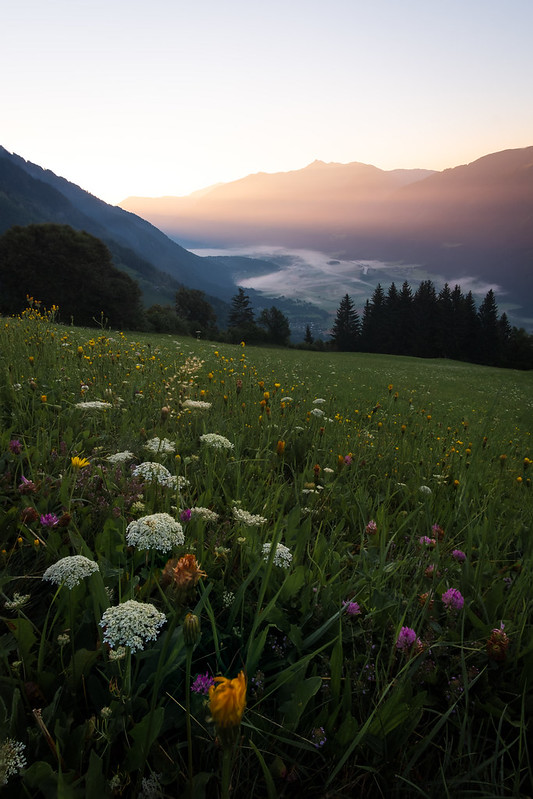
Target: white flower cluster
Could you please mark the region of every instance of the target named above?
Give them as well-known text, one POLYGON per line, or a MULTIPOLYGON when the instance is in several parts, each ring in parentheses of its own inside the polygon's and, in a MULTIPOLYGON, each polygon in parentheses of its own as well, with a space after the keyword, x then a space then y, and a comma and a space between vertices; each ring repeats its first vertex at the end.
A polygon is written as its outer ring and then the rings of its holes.
POLYGON ((174 444, 167 438, 162 439, 156 436, 146 442, 144 446, 148 450, 155 453, 162 454, 171 454, 175 452, 176 448, 174 444))
POLYGON ((206 521, 214 522, 218 520, 219 514, 213 511, 208 508, 198 506, 196 507, 191 507, 190 510, 191 514, 191 518, 197 517, 202 519, 206 521))
POLYGON ((193 409, 202 410, 207 410, 211 408, 212 403, 205 401, 187 399, 182 403, 182 407, 188 409, 195 410, 193 409))
POLYGON ((181 546, 184 542, 183 527, 167 513, 156 513, 151 515, 144 516, 129 523, 126 529, 126 538, 128 545, 137 547, 139 549, 157 549, 166 552, 177 546, 181 546))
MULTIPOLYGON (((273 563, 278 566, 287 569, 289 568, 292 560, 292 554, 286 546, 278 542, 273 559, 273 563)), ((263 559, 268 562, 271 550, 271 543, 265 543, 262 548, 263 554, 263 559)))
POLYGON ((49 581, 58 585, 64 584, 70 589, 81 583, 83 579, 98 571, 98 564, 84 556, 79 555, 65 557, 61 559, 47 569, 44 573, 42 579, 49 581))
POLYGON ((135 458, 135 455, 131 452, 126 450, 126 451, 119 452, 112 454, 107 457, 107 461, 114 464, 118 463, 122 463, 135 458))
POLYGON ((146 482, 156 482, 165 487, 176 488, 177 484, 176 477, 170 474, 170 472, 162 464, 155 462, 143 462, 132 469, 132 474, 139 477, 146 482))
POLYGON ((235 445, 228 440, 228 439, 223 436, 213 433, 208 433, 200 436, 200 441, 210 447, 216 449, 233 449, 235 445))
POLYGON ((310 412, 311 415, 321 418, 325 415, 323 410, 319 408, 313 408, 310 412))
POLYGON ((289 396, 286 396, 281 398, 280 402, 284 403, 293 401, 293 398, 289 396))
POLYGON ((257 515, 252 514, 245 510, 241 508, 237 507, 233 507, 232 510, 233 515, 236 520, 248 526, 259 526, 267 522, 267 518, 257 515))
POLYGON ((26 758, 23 753, 25 747, 24 743, 8 738, 0 746, 0 786, 7 784, 9 777, 15 774, 26 767, 27 763, 26 758))
POLYGON ((317 405, 322 404, 326 402, 326 400, 322 398, 315 398, 317 399, 313 400, 313 404, 317 405))
POLYGON ((95 400, 93 401, 77 402, 74 407, 84 410, 103 410, 107 409, 112 408, 112 404, 104 401, 95 400))
POLYGON ((31 595, 22 595, 19 593, 15 592, 12 600, 6 600, 4 604, 4 608, 11 610, 16 610, 24 606, 29 600, 31 595))
POLYGON ((108 608, 104 613, 99 625, 104 629, 103 640, 112 647, 124 646, 129 647, 132 653, 144 649, 145 642, 156 640, 161 627, 166 621, 166 616, 149 603, 141 603, 134 600, 129 600, 119 605, 108 608))

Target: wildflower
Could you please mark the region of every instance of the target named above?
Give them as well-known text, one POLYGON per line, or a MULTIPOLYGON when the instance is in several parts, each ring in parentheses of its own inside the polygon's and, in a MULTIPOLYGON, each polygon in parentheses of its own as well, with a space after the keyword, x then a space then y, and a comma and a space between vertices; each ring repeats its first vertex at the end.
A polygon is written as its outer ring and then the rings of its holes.
POLYGON ((445 533, 443 529, 438 524, 434 524, 433 526, 432 524, 432 532, 435 538, 436 537, 439 541, 443 541, 445 533))
POLYGON ((17 773, 26 767, 27 763, 26 758, 23 753, 25 747, 24 743, 8 738, 1 743, 0 748, 0 786, 7 784, 9 777, 17 773))
POLYGON ((432 538, 430 538, 427 536, 423 536, 418 539, 420 540, 419 541, 420 545, 424 546, 424 545, 428 547, 429 548, 433 548, 435 547, 437 543, 436 539, 432 538))
POLYGON ((185 509, 181 511, 180 512, 180 521, 185 523, 191 520, 191 509, 185 509))
POLYGON ((314 746, 318 749, 324 746, 327 740, 325 733, 324 727, 321 726, 313 729, 311 735, 312 741, 314 746))
POLYGON ((396 648, 404 653, 412 650, 414 644, 418 646, 417 647, 421 645, 420 639, 418 638, 414 629, 404 626, 401 629, 396 642, 396 648))
POLYGON ((46 527, 55 527, 58 523, 59 519, 54 513, 50 513, 40 515, 40 522, 41 526, 46 527))
POLYGON ((4 604, 4 608, 11 610, 17 610, 25 605, 29 600, 31 595, 23 595, 19 593, 15 592, 12 600, 6 600, 4 604))
POLYGON ((324 411, 322 409, 315 407, 310 411, 310 415, 320 418, 324 417, 325 415, 324 411))
POLYGON ((426 495, 430 495, 433 493, 432 492, 431 488, 425 485, 421 485, 419 488, 419 492, 422 494, 426 495))
POLYGON ((143 649, 146 642, 156 640, 161 628, 166 621, 166 616, 155 608, 152 604, 138 602, 134 600, 129 600, 119 605, 108 608, 104 613, 99 624, 104 630, 103 640, 113 648, 119 645, 129 647, 132 653, 143 649))
POLYGON ((190 509, 191 517, 197 517, 206 521, 216 522, 220 515, 213 511, 208 508, 198 506, 190 509))
POLYGON ((233 449, 235 445, 228 440, 228 439, 223 436, 213 433, 208 433, 200 436, 200 441, 208 446, 208 447, 216 449, 233 449))
POLYGON ((317 405, 322 404, 326 402, 326 400, 322 398, 315 398, 317 399, 313 400, 313 404, 317 405))
POLYGON ((374 520, 370 520, 367 524, 365 529, 365 533, 373 535, 377 534, 377 524, 374 520))
POLYGON ((73 456, 75 457, 71 457, 71 464, 74 469, 77 470, 84 468, 90 465, 90 461, 85 458, 81 458, 77 456, 73 456))
POLYGON ((266 518, 259 515, 254 515, 243 509, 236 507, 232 507, 233 518, 237 521, 248 526, 260 526, 268 521, 266 518))
POLYGON ((207 576, 206 572, 202 570, 194 554, 186 554, 182 558, 169 560, 162 571, 162 578, 163 584, 167 584, 172 583, 175 588, 182 589, 186 591, 196 586, 200 578, 207 576))
POLYGON ((104 409, 112 408, 112 404, 104 401, 95 400, 93 401, 83 401, 75 403, 75 407, 79 409, 86 410, 106 410, 104 409))
POLYGON ((143 777, 141 784, 141 791, 138 795, 138 799, 160 799, 163 795, 160 783, 161 774, 153 772, 149 777, 143 777))
POLYGON ((285 441, 283 440, 278 440, 276 447, 276 451, 279 456, 283 455, 285 450, 285 441))
POLYGON ((184 536, 182 526, 167 513, 156 513, 151 515, 141 517, 129 523, 126 529, 126 538, 128 545, 136 547, 141 550, 146 549, 156 549, 165 552, 184 543, 184 536))
POLYGON ((171 475, 169 471, 162 464, 155 462, 143 462, 133 468, 132 473, 134 477, 139 477, 146 482, 154 482, 165 487, 176 488, 177 484, 177 480, 176 476, 171 475))
POLYGON ((191 686, 191 692, 207 696, 209 692, 210 687, 214 684, 214 678, 212 677, 207 672, 204 674, 198 674, 191 686))
POLYGON ((464 599, 459 590, 453 588, 449 588, 441 597, 443 603, 448 610, 459 610, 463 607, 464 603, 464 599))
POLYGON ((458 549, 454 549, 451 554, 453 559, 461 563, 465 561, 466 559, 466 555, 463 551, 458 549))
POLYGON ((26 525, 36 521, 39 517, 38 512, 32 507, 26 507, 22 509, 20 516, 22 523, 26 525))
POLYGON ((293 400, 293 398, 289 396, 285 396, 287 397, 282 397, 280 401, 282 403, 292 402, 293 400))
POLYGON ((351 616, 355 616, 360 615, 361 611, 358 603, 353 601, 344 601, 342 603, 346 613, 351 616))
POLYGON ((222 728, 239 727, 246 704, 246 695, 247 681, 242 669, 237 678, 231 679, 219 676, 214 678, 214 684, 209 687, 209 707, 212 718, 216 726, 222 728))
POLYGON ((42 403, 46 403, 47 401, 47 396, 46 394, 42 394, 41 397, 41 401, 42 403))
POLYGON ((491 634, 486 644, 487 653, 489 658, 497 662, 501 662, 505 660, 508 646, 509 644, 509 639, 507 635, 504 631, 504 624, 500 623, 500 628, 496 628, 491 631, 491 634))
POLYGON ((212 403, 206 401, 186 399, 182 404, 182 407, 187 409, 194 410, 207 410, 212 407, 212 403))
POLYGON ((111 649, 109 652, 109 659, 112 661, 118 661, 123 660, 126 656, 127 652, 124 646, 118 646, 115 650, 111 649))
POLYGON ((233 603, 235 598, 235 594, 231 591, 227 590, 224 590, 222 596, 222 602, 225 608, 230 608, 233 603))
POLYGON ((37 492, 37 487, 32 481, 28 479, 21 475, 21 481, 17 488, 19 492, 24 495, 37 492))
POLYGON ((57 636, 57 641, 58 645, 62 648, 67 645, 70 641, 70 636, 66 633, 62 633, 57 636))
POLYGON ((17 455, 19 455, 22 451, 23 447, 20 441, 16 439, 10 441, 8 446, 11 453, 17 455))
POLYGON ((163 454, 171 454, 175 452, 175 445, 166 438, 161 439, 156 436, 145 443, 144 447, 150 451, 154 453, 163 454))
MULTIPOLYGON (((292 559, 292 554, 290 551, 285 545, 278 543, 273 557, 273 564, 285 569, 289 569, 292 559)), ((269 542, 262 545, 263 559, 268 562, 270 555, 272 545, 269 542)))
POLYGON ((66 556, 61 559, 47 569, 44 573, 42 579, 60 585, 64 584, 70 589, 80 584, 83 579, 98 571, 98 564, 82 555, 66 556))
POLYGON ((122 463, 135 458, 135 454, 127 450, 112 454, 107 457, 107 461, 113 464, 122 463))

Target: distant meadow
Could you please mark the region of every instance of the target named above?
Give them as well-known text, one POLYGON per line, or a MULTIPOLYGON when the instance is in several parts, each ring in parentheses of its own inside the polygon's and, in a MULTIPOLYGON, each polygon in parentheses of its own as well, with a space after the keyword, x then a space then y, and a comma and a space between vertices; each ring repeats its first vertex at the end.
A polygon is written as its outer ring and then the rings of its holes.
POLYGON ((533 374, 456 362, 380 355, 267 349, 181 338, 59 326, 52 312, 34 305, 19 316, 0 320, 0 615, 0 785, 7 797, 235 797, 506 797, 531 795, 533 776, 530 748, 533 705, 533 498, 533 374))

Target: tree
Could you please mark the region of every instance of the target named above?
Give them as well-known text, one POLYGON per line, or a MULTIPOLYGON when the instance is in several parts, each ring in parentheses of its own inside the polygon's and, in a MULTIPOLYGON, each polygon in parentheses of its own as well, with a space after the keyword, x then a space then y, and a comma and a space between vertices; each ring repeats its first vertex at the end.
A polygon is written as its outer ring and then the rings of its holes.
POLYGON ((269 309, 263 309, 259 317, 258 323, 262 327, 266 329, 268 339, 271 343, 284 346, 287 346, 291 334, 289 320, 277 307, 273 306, 269 309))
POLYGON ((307 323, 305 331, 304 342, 309 345, 312 345, 314 341, 314 338, 311 332, 311 328, 310 327, 307 323))
POLYGON ((498 325, 498 311, 493 290, 491 288, 487 293, 479 308, 478 315, 480 326, 481 345, 480 352, 480 359, 482 363, 494 365, 499 361, 499 351, 500 337, 498 325))
POLYGON ((336 314, 336 318, 332 328, 331 334, 334 346, 340 351, 355 351, 358 347, 361 328, 359 317, 352 300, 347 293, 342 299, 336 314))
POLYGON ((243 288, 239 287, 237 294, 233 296, 228 320, 228 331, 230 338, 233 342, 237 342, 241 340, 256 341, 258 332, 255 323, 254 314, 249 296, 245 294, 243 288))
POLYGON ((187 330, 191 335, 195 335, 197 330, 202 331, 205 335, 215 331, 216 320, 216 316, 212 306, 205 298, 205 293, 197 289, 191 289, 181 286, 176 294, 175 303, 176 315, 185 322, 187 330))
POLYGON ((0 313, 17 313, 24 309, 28 295, 42 302, 45 307, 59 306, 59 320, 90 326, 103 315, 112 326, 141 330, 146 323, 141 302, 141 293, 137 283, 113 265, 110 252, 102 241, 84 231, 78 231, 67 225, 45 224, 33 224, 24 227, 16 226, 5 232, 0 238, 0 313))

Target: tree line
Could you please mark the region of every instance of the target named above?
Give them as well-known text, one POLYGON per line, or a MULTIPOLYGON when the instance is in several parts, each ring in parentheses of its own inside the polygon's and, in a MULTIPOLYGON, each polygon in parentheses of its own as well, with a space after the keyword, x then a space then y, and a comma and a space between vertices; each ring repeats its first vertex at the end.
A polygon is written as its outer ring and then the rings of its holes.
POLYGON ((493 289, 489 290, 477 309, 471 290, 465 296, 458 284, 452 289, 447 282, 438 293, 432 281, 424 280, 414 292, 408 282, 404 282, 399 291, 393 282, 386 292, 379 283, 360 316, 351 297, 347 293, 341 300, 331 332, 332 345, 336 350, 394 354, 428 358, 447 358, 494 366, 528 369, 533 368, 533 337, 523 329, 511 326, 506 313, 499 314, 493 289))

